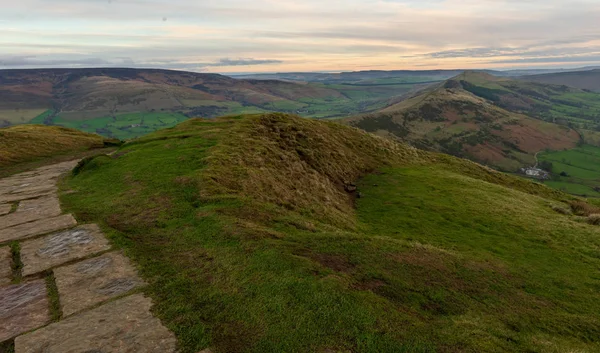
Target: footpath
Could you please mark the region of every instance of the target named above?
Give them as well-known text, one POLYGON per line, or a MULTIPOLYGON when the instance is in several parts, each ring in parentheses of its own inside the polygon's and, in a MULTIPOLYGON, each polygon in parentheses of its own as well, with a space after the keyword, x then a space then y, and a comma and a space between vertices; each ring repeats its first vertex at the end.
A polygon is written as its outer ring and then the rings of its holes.
POLYGON ((57 194, 57 182, 60 176, 72 170, 77 160, 44 167, 0 180, 0 343, 14 339, 15 353, 101 353, 128 352, 167 353, 176 351, 176 338, 150 311, 152 302, 138 291, 144 285, 131 262, 120 251, 114 250, 96 224, 78 224, 72 215, 62 213, 57 194))

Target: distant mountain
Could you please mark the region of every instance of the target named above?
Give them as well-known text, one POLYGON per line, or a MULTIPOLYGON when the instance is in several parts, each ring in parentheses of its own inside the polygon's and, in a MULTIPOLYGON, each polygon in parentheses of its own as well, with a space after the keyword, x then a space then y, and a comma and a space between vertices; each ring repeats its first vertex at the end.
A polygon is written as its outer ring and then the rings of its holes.
POLYGON ((520 77, 521 80, 550 84, 560 85, 564 85, 597 92, 600 92, 600 69, 595 69, 587 71, 568 72, 556 73, 537 75, 520 77))
POLYGON ((0 70, 0 127, 24 123, 55 124, 124 139, 139 136, 161 128, 172 126, 190 117, 207 117, 271 111, 289 112, 316 118, 346 116, 382 108, 387 105, 390 98, 412 90, 414 85, 374 85, 363 87, 299 83, 271 80, 235 79, 222 75, 151 69, 99 68, 88 69, 0 70))
POLYGON ((423 70, 421 71, 407 70, 382 71, 378 70, 363 71, 331 73, 308 72, 260 74, 241 75, 231 76, 240 79, 280 80, 295 81, 332 83, 361 84, 366 85, 376 83, 385 83, 386 81, 391 84, 396 83, 435 82, 442 81, 462 73, 465 70, 423 70))
POLYGON ((427 83, 446 80, 461 74, 466 71, 480 72, 502 77, 515 77, 529 75, 535 75, 555 73, 586 71, 592 68, 587 68, 565 69, 526 69, 504 70, 467 70, 463 69, 449 70, 374 70, 332 73, 314 72, 300 72, 257 74, 232 75, 230 76, 239 79, 280 80, 295 81, 333 83, 362 84, 368 84, 374 81, 385 82, 405 82, 409 83, 420 82, 427 83))
POLYGON ((547 149, 554 150, 570 149, 582 142, 597 144, 599 135, 595 130, 600 130, 600 95, 565 86, 547 85, 496 77, 482 72, 466 72, 376 113, 348 119, 348 123, 368 131, 404 139, 419 147, 465 157, 507 171, 514 171, 521 167, 535 164, 534 154, 547 149))

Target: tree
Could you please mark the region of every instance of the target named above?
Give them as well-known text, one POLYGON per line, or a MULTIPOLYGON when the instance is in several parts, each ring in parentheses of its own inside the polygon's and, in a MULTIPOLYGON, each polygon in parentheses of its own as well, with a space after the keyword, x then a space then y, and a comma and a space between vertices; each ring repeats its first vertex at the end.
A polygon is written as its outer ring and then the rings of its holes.
POLYGON ((546 171, 551 173, 553 170, 553 166, 552 162, 548 161, 541 161, 539 164, 540 169, 542 169, 546 171))

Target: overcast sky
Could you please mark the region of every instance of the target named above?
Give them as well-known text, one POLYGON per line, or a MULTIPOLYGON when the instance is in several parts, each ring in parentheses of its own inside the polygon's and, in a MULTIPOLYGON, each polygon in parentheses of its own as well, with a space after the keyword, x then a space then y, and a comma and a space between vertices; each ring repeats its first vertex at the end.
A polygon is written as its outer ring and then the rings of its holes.
POLYGON ((237 0, 0 0, 0 68, 63 67, 152 67, 210 72, 256 72, 415 69, 532 67, 558 66, 569 67, 600 64, 600 0, 237 0))

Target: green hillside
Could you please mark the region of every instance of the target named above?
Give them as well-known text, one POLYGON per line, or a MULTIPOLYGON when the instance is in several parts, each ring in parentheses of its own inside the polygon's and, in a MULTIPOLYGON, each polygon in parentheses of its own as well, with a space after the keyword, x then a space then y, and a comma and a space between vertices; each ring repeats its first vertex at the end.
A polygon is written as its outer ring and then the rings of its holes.
POLYGON ((553 174, 553 179, 545 182, 546 185, 574 194, 586 197, 600 197, 600 148, 588 145, 584 145, 574 149, 562 151, 546 152, 538 154, 538 158, 553 174))
POLYGON ((24 170, 39 164, 55 162, 64 159, 73 159, 91 153, 96 149, 119 145, 119 141, 108 139, 98 135, 85 133, 80 131, 62 127, 54 126, 30 125, 19 125, 6 128, 0 128, 0 177, 24 170))
POLYGON ((494 77, 483 73, 473 72, 467 72, 448 81, 447 85, 461 86, 466 90, 478 96, 488 100, 500 107, 515 112, 520 112, 547 121, 580 129, 600 131, 600 94, 563 85, 558 85, 494 77))
POLYGON ((399 80, 371 80, 320 82, 238 79, 221 75, 152 69, 102 68, 83 69, 56 69, 0 70, 0 127, 29 123, 64 126, 119 139, 135 138, 163 128, 174 126, 189 118, 209 118, 231 115, 261 113, 273 111, 292 113, 311 118, 323 118, 342 117, 380 109, 388 105, 390 100, 430 83, 437 76, 407 76, 399 80))
MULTIPOLYGON (((195 353, 209 345, 214 353, 227 352, 597 352, 600 348, 600 303, 598 299, 600 258, 598 228, 587 223, 587 217, 568 215, 570 196, 535 183, 499 173, 468 161, 419 150, 342 125, 276 114, 210 120, 193 119, 125 144, 114 156, 87 159, 63 185, 62 203, 82 221, 99 222, 114 243, 134 259, 149 286, 144 290, 156 303, 154 311, 177 336, 182 352, 195 353)), ((581 204, 575 209, 586 214, 597 212, 592 206, 581 204)))

